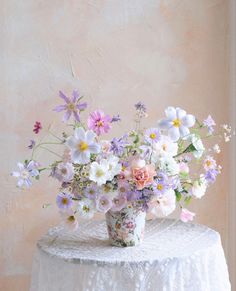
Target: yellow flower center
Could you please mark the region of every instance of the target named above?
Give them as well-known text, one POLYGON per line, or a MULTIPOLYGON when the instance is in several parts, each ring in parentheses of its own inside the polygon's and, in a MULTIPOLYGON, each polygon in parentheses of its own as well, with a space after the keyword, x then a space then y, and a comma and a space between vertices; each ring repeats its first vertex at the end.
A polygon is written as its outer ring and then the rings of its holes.
POLYGON ((126 168, 123 164, 122 169, 123 172, 124 170, 125 172, 126 168))
POLYGON ((173 120, 173 126, 176 127, 180 127, 181 125, 181 120, 177 118, 178 119, 173 120))
POLYGON ((25 170, 23 171, 22 171, 21 175, 23 179, 25 179, 29 178, 29 172, 25 170))
POLYGON ((69 110, 74 111, 76 109, 75 104, 71 103, 69 103, 67 107, 69 110))
POLYGON ((85 212, 89 212, 90 208, 88 206, 84 205, 83 208, 84 213, 85 212))
POLYGON ((151 133, 150 136, 151 139, 155 139, 156 138, 156 134, 155 133, 151 133))
POLYGON ((208 160, 206 162, 207 167, 210 167, 211 166, 211 162, 212 161, 208 160))
POLYGON ((68 199, 66 198, 62 198, 62 202, 61 200, 62 204, 67 205, 68 203, 68 199))
POLYGON ((83 141, 81 141, 78 145, 78 149, 81 151, 86 151, 88 148, 88 144, 83 141))
POLYGON ((96 172, 96 176, 98 177, 102 177, 104 174, 104 172, 100 169, 99 168, 96 172))
POLYGON ((159 184, 158 183, 157 188, 160 192, 163 188, 163 185, 159 184))
POLYGON ((95 191, 94 190, 90 190, 89 193, 90 195, 94 195, 95 193, 95 191))
POLYGON ((98 127, 102 127, 103 125, 103 121, 98 121, 97 124, 98 127))

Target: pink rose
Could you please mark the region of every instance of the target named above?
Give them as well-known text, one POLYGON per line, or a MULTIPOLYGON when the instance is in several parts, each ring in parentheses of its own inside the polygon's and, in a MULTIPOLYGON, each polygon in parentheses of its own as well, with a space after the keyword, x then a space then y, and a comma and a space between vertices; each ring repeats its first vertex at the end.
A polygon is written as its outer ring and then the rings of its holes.
POLYGON ((136 184, 138 190, 142 190, 145 187, 153 182, 153 177, 156 175, 155 168, 153 165, 147 165, 141 168, 137 167, 132 169, 132 177, 134 181, 136 184))

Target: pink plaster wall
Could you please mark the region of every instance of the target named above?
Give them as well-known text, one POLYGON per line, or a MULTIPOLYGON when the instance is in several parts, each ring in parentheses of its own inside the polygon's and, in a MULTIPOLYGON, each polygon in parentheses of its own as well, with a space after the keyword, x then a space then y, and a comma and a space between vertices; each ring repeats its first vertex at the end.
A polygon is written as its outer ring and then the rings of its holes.
MULTIPOLYGON (((98 106, 111 113, 120 112, 124 121, 114 130, 114 134, 123 132, 125 125, 131 126, 132 120, 130 110, 136 101, 143 100, 149 109, 149 125, 155 123, 167 105, 178 105, 202 118, 206 117, 210 110, 218 123, 229 122, 228 71, 228 0, 138 0, 134 1, 128 0, 70 0, 66 1, 58 0, 43 1, 37 0, 2 0, 0 12, 1 54, 0 60, 2 77, 0 78, 1 98, 1 149, 0 158, 1 162, 0 227, 1 248, 0 253, 0 290, 9 291, 28 290, 31 268, 32 256, 37 239, 50 227, 58 222, 56 206, 46 210, 41 207, 44 202, 55 202, 56 183, 45 177, 30 190, 21 192, 15 188, 15 182, 9 175, 17 160, 21 160, 27 153, 26 145, 31 137, 31 128, 35 120, 42 120, 45 124, 54 123, 54 129, 60 131, 60 117, 50 111, 58 101, 56 92, 60 89, 69 92, 75 88, 79 88, 94 109, 98 106)), ((202 201, 195 201, 191 209, 198 212, 196 221, 211 226, 220 232, 226 249, 228 236, 227 221, 228 185, 230 176, 228 171, 229 155, 223 152, 219 157, 219 162, 224 164, 224 172, 202 201)), ((52 157, 46 154, 41 156, 45 161, 52 157)))

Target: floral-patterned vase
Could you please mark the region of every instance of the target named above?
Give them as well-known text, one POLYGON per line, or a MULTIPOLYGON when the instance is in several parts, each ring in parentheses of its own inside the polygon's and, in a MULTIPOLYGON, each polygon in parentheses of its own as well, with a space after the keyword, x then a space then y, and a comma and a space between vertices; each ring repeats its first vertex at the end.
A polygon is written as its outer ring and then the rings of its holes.
POLYGON ((134 246, 138 245, 142 242, 144 234, 145 224, 146 212, 141 209, 142 208, 137 208, 132 206, 128 206, 117 212, 108 211, 106 214, 107 230, 108 228, 109 239, 112 245, 120 247, 134 246))

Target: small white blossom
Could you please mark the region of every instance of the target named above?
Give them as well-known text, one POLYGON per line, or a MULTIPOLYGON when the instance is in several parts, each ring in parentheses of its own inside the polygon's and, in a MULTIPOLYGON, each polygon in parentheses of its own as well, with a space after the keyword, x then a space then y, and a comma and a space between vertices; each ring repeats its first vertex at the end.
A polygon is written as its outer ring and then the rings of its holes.
POLYGON ((203 197, 205 194, 207 187, 207 182, 204 176, 205 175, 200 175, 200 178, 194 182, 192 187, 190 191, 192 195, 199 199, 203 197))
POLYGON ((218 154, 222 151, 221 150, 218 144, 215 144, 213 147, 213 151, 218 154))
POLYGON ((93 217, 96 210, 95 207, 94 201, 86 198, 80 201, 79 200, 78 207, 78 213, 82 218, 89 219, 93 217))
POLYGON ((178 164, 173 157, 169 156, 165 156, 161 158, 160 157, 158 165, 160 169, 161 170, 167 174, 168 176, 177 175, 179 173, 180 169, 178 164))

